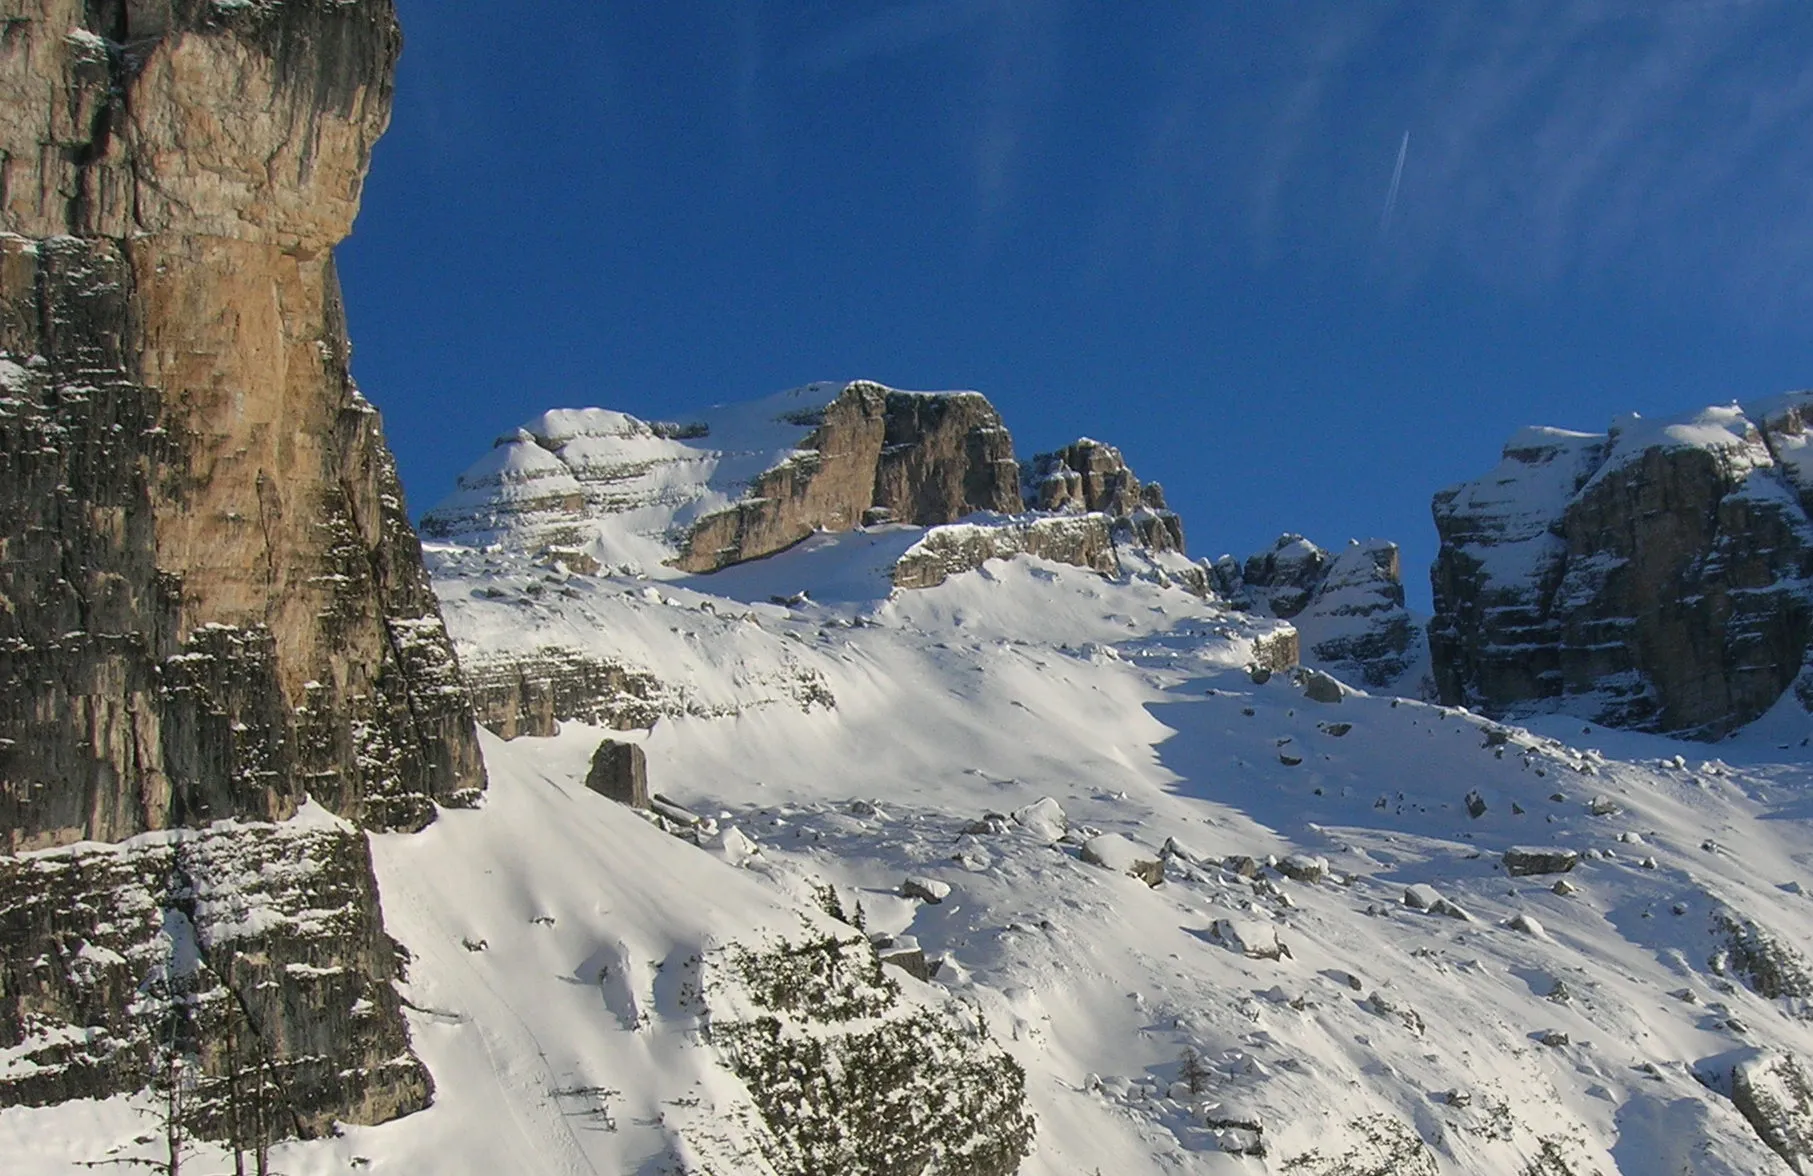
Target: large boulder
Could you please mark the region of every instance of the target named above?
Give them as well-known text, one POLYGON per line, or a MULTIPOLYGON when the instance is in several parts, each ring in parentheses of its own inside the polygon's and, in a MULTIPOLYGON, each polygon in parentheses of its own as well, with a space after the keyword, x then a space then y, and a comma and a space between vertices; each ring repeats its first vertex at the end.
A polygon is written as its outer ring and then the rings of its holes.
POLYGON ((617 802, 639 809, 648 809, 650 805, 645 750, 638 744, 604 738, 594 752, 585 784, 589 789, 617 802))
POLYGON ((1605 435, 1527 428, 1508 442, 1500 465, 1484 478, 1444 490, 1435 497, 1434 514, 1442 545, 1433 574, 1436 613, 1429 630, 1435 681, 1442 701, 1505 716, 1565 709, 1600 723, 1716 740, 1771 708, 1800 674, 1813 619, 1807 581, 1813 573, 1813 466, 1807 462, 1809 392, 1764 403, 1717 407, 1669 420, 1620 419, 1605 435))
POLYGON ((1508 874, 1515 877, 1566 873, 1572 871, 1581 859, 1579 853, 1571 849, 1518 846, 1509 849, 1503 854, 1502 862, 1508 874))

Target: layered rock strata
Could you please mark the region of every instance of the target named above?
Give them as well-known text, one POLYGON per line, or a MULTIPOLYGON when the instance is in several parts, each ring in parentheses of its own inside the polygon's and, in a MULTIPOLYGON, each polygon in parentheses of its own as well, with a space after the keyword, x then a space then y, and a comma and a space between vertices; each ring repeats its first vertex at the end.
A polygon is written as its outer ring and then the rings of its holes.
POLYGON ((758 476, 738 502, 697 520, 672 565, 689 572, 707 572, 786 549, 817 531, 847 531, 866 521, 889 521, 936 527, 979 511, 1019 511, 1018 467, 1013 458, 1011 438, 989 401, 975 393, 931 395, 899 392, 860 380, 848 386, 829 406, 796 455, 758 476))
POLYGON ((896 588, 915 589, 934 587, 960 572, 978 569, 990 559, 1010 558, 1023 554, 1081 567, 1111 576, 1119 573, 1120 566, 1115 553, 1110 515, 1098 514, 992 520, 933 528, 899 559, 891 575, 896 588))
MULTIPOLYGON (((350 229, 373 144, 388 122, 399 36, 390 0, 20 0, 0 22, 0 830, 13 854, 237 818, 208 843, 219 860, 250 856, 311 798, 367 828, 416 828, 485 784, 471 712, 376 415, 354 386, 332 250, 350 229)), ((292 1131, 383 1118, 423 1105, 428 1091, 386 984, 390 974, 363 837, 352 833, 297 866, 335 871, 335 900, 362 929, 315 943, 201 935, 222 999, 249 1009, 241 1044, 267 1073, 296 1074, 292 1131), (343 969, 346 990, 320 988, 311 969, 343 969)), ((144 927, 121 932, 119 975, 90 988, 36 976, 37 960, 68 960, 79 929, 45 910, 18 916, 0 946, 7 995, 0 1007, 0 1047, 19 1048, 37 1033, 122 1035, 120 1004, 142 980, 144 927)), ((8 864, 5 896, 54 873, 67 910, 106 911, 112 870, 32 856, 8 864)), ((180 904, 209 900, 174 848, 133 858, 144 885, 180 904)), ((144 1077, 136 1045, 85 1062, 70 1092, 129 1090, 144 1077)), ((197 1041, 204 1081, 218 1076, 212 1037, 197 1041)), ((38 1096, 5 1086, 0 1102, 38 1096)))
POLYGON ((1813 394, 1799 393, 1759 405, 1722 407, 1659 423, 1626 417, 1604 435, 1529 428, 1513 437, 1491 475, 1438 493, 1433 509, 1442 544, 1433 573, 1435 616, 1429 633, 1436 681, 1442 700, 1505 716, 1570 709, 1602 723, 1705 739, 1718 738, 1770 710, 1801 673, 1813 618, 1808 582, 1813 573, 1813 471, 1807 417, 1813 394))
POLYGON ((1167 507, 1162 487, 1157 482, 1142 483, 1129 468, 1119 449, 1085 437, 1062 449, 1035 456, 1026 471, 1023 494, 1029 507, 1043 512, 1103 512, 1128 531, 1131 541, 1156 551, 1184 551, 1185 543, 1181 517, 1167 507))
POLYGON ((426 1105, 431 1087, 427 1072, 411 1055, 392 980, 398 975, 398 949, 383 932, 364 835, 316 809, 314 818, 263 826, 224 824, 205 830, 146 834, 117 846, 84 845, 0 860, 0 1017, 8 1062, 0 1078, 0 1105, 44 1105, 129 1092, 166 1079, 173 1058, 184 1057, 194 1078, 187 1126, 217 1137, 253 1138, 255 1121, 266 1138, 327 1133, 335 1121, 380 1122, 426 1105), (226 1119, 236 1103, 244 1112, 236 1133, 226 1119))
POLYGON ((1236 607, 1289 621, 1299 630, 1304 656, 1310 663, 1373 689, 1419 690, 1424 654, 1422 628, 1406 607, 1398 546, 1382 540, 1355 541, 1339 552, 1326 551, 1300 535, 1286 533, 1272 547, 1241 562, 1225 555, 1212 566, 1215 590, 1236 607))
POLYGON ((466 671, 478 722, 505 740, 555 735, 562 721, 581 721, 618 730, 646 729, 664 714, 685 714, 684 700, 646 670, 561 647, 547 647, 519 657, 468 657, 466 671))
POLYGON ((751 404, 722 406, 687 424, 650 423, 605 409, 559 410, 545 414, 497 442, 493 452, 462 475, 456 492, 424 516, 427 534, 467 544, 498 543, 531 551, 570 550, 606 565, 652 571, 664 565, 688 572, 705 572, 779 552, 818 531, 848 531, 867 522, 889 521, 936 527, 980 511, 1015 513, 1021 506, 1011 437, 994 408, 979 393, 904 393, 866 380, 843 385, 813 384, 751 404))

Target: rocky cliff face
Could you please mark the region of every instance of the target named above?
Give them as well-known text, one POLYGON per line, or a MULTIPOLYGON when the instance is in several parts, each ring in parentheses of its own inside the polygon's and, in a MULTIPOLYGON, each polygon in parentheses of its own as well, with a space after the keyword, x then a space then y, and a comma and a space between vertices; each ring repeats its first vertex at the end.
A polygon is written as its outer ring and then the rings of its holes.
POLYGON ((783 550, 817 531, 847 531, 871 520, 938 526, 979 511, 1018 512, 1021 506, 1011 438, 989 401, 977 393, 911 393, 860 380, 846 385, 814 384, 756 402, 709 409, 696 422, 654 424, 604 409, 550 411, 499 441, 492 453, 460 477, 458 490, 424 517, 427 534, 468 544, 494 542, 529 551, 570 550, 607 566, 706 572, 783 550))
POLYGON ((1181 517, 1167 508, 1162 487, 1157 483, 1140 483, 1117 448, 1084 437, 1060 450, 1035 456, 1027 471, 1023 493, 1030 507, 1045 512, 1099 512, 1109 515, 1130 532, 1131 541, 1157 551, 1182 551, 1186 548, 1181 517))
POLYGON ((1004 519, 934 528, 902 556, 893 569, 892 580, 897 588, 912 589, 935 587, 956 574, 982 567, 989 559, 1008 558, 1023 554, 1090 569, 1111 576, 1120 572, 1112 537, 1112 518, 1096 513, 1072 516, 1004 519))
POLYGON ((1604 436, 1531 428, 1513 438, 1492 475, 1437 494, 1433 510, 1443 545, 1433 572, 1436 612, 1429 637, 1442 700, 1505 715, 1567 708, 1604 724, 1717 739, 1770 709, 1801 673, 1813 610, 1806 583, 1813 572, 1813 523, 1809 523, 1808 393, 1755 406, 1715 408, 1671 421, 1621 420, 1604 436))
POLYGON ((1339 552, 1329 552, 1297 534, 1285 534, 1270 549, 1254 554, 1242 563, 1224 555, 1212 568, 1216 591, 1237 607, 1290 621, 1298 629, 1305 661, 1372 689, 1387 689, 1415 695, 1422 692, 1425 650, 1423 628, 1406 608, 1398 546, 1382 540, 1355 541, 1339 552))
POLYGON ((875 519, 932 526, 944 524, 980 510, 1017 512, 1020 507, 1011 438, 988 400, 975 393, 931 395, 899 392, 860 380, 846 387, 826 408, 796 454, 758 476, 741 499, 696 521, 673 565, 689 572, 707 572, 785 549, 818 530, 843 531, 875 519))
MULTIPOLYGON (((279 823, 312 798, 368 828, 415 828, 484 785, 472 716, 375 412, 353 385, 332 249, 350 229, 372 147, 388 120, 399 36, 390 0, 24 0, 0 20, 0 826, 13 853, 232 819, 279 823)), ((261 1047, 279 1062, 301 1049, 348 1069, 372 1042, 391 1048, 403 1039, 394 1007, 380 1001, 370 1017, 328 1041, 270 1031, 261 1047)), ((414 1070, 389 1091, 325 1098, 321 1115, 382 1116, 422 1104, 426 1087, 414 1070)), ((362 837, 347 846, 349 889, 376 918, 362 837)), ((27 1010, 89 1025, 107 1001, 27 1010)), ((216 971, 237 995, 244 964, 224 945, 216 971)), ((0 1026, 0 1044, 23 1041, 27 1014, 15 1006, 0 1026)), ((334 964, 379 981, 361 956, 334 964)), ((22 941, 8 938, 5 966, 19 968, 22 941)), ((132 1081, 127 1065, 96 1088, 132 1081)))

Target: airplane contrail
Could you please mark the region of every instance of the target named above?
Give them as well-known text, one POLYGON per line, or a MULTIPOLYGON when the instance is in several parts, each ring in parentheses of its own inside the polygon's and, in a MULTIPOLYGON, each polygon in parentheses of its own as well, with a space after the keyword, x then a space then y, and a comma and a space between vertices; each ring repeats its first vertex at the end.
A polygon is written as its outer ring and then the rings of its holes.
POLYGON ((1381 217, 1380 226, 1380 237, 1387 235, 1391 226, 1405 168, 1410 140, 1410 132, 1406 131, 1403 136, 1381 217))

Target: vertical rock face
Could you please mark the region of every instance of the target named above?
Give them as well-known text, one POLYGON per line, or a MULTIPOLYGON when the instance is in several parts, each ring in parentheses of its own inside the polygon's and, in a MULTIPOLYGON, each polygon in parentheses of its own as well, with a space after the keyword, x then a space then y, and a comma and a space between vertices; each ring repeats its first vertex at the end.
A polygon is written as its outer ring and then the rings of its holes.
POLYGON ((6 22, 0 49, 0 144, 5 180, 0 212, 0 545, 0 820, 14 849, 107 839, 214 817, 287 818, 306 794, 371 827, 413 827, 483 783, 472 724, 375 413, 354 388, 331 249, 349 230, 372 145, 387 122, 399 35, 389 3, 85 3, 39 0, 6 22))
POLYGON ((343 912, 321 937, 210 931, 203 909, 243 893, 217 882, 234 861, 253 860, 309 797, 366 828, 415 828, 484 785, 471 713, 375 412, 353 385, 332 249, 350 230, 372 146, 388 121, 399 36, 390 0, 18 0, 0 18, 0 814, 7 900, 39 874, 69 888, 62 907, 105 912, 121 878, 149 896, 141 919, 112 922, 101 976, 60 909, 10 905, 0 955, 0 1047, 53 1043, 41 1064, 72 1076, 62 1094, 0 1089, 0 1102, 135 1089, 145 1061, 117 1005, 144 982, 170 927, 186 918, 206 959, 159 1015, 193 1024, 199 1008, 239 1007, 234 1060, 207 1034, 193 1042, 206 1082, 247 1062, 285 1074, 295 1097, 276 1133, 322 1130, 336 1117, 370 1122, 422 1106, 428 1091, 388 987, 395 955, 380 926, 364 836, 352 831, 289 843, 272 869, 322 884, 279 899, 306 913, 317 899, 343 912), (118 859, 62 858, 51 848, 79 841, 116 842, 155 830, 142 850, 118 859), (101 1041, 120 1045, 60 1061, 53 1044, 65 1033, 101 1041), (254 824, 218 825, 200 842, 181 829, 231 817, 254 824))
POLYGON ((872 507, 887 511, 893 519, 928 526, 946 525, 975 512, 1016 513, 1022 509, 1018 465, 1014 457, 1012 439, 995 408, 979 393, 932 395, 888 391, 884 401, 885 429, 875 480, 872 507))
POLYGON ((895 391, 864 380, 849 385, 826 409, 817 427, 801 444, 800 453, 756 478, 743 500, 698 520, 673 566, 692 572, 707 572, 786 549, 818 530, 845 531, 871 518, 927 526, 945 525, 976 511, 1017 512, 1021 506, 1011 437, 991 404, 977 393, 925 394, 895 391))
POLYGON ((1406 607, 1398 546, 1382 540, 1355 541, 1339 552, 1329 552, 1297 534, 1284 534, 1270 549, 1254 554, 1243 563, 1224 556, 1213 567, 1216 590, 1237 607, 1291 621, 1298 630, 1305 660, 1374 689, 1421 692, 1425 641, 1422 628, 1406 607))
POLYGON ((826 406, 816 428, 800 444, 799 453, 758 475, 750 484, 747 494, 730 506, 701 517, 688 534, 673 565, 688 572, 706 572, 783 550, 818 530, 847 531, 859 525, 872 505, 886 435, 888 391, 877 385, 857 381, 826 406))
POLYGON ((1506 714, 1573 708, 1604 724, 1716 739, 1772 707, 1800 673, 1813 619, 1806 583, 1813 570, 1813 526, 1808 517, 1807 393, 1760 405, 1716 408, 1662 423, 1626 418, 1604 436, 1529 429, 1513 438, 1498 469, 1486 478, 1441 492, 1433 507, 1442 545, 1433 574, 1436 611, 1430 634, 1436 681, 1442 700, 1506 714))
POLYGON ((1135 542, 1157 551, 1184 551, 1185 543, 1181 517, 1167 508, 1162 488, 1158 483, 1140 483, 1118 449, 1085 437, 1060 450, 1035 456, 1026 475, 1024 493, 1029 506, 1044 512, 1104 512, 1131 529, 1135 542))

